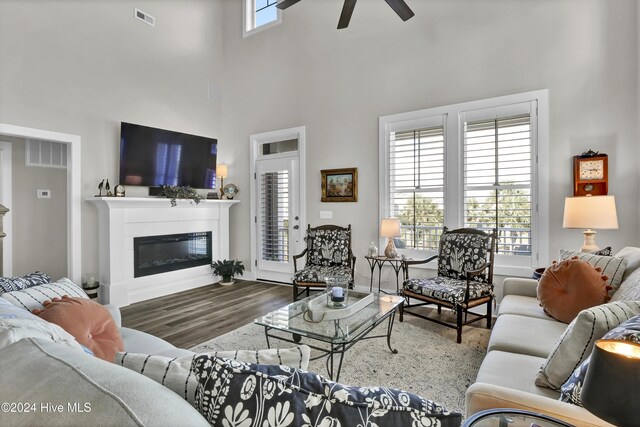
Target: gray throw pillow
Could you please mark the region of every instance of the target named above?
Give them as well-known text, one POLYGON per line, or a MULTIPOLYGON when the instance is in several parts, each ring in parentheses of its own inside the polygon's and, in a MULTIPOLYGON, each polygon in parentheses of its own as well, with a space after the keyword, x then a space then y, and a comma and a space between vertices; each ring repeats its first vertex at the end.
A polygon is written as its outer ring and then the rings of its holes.
POLYGON ((255 351, 244 350, 234 351, 218 351, 207 353, 202 353, 174 358, 162 356, 133 353, 120 352, 116 354, 115 363, 141 374, 172 390, 193 405, 195 400, 197 381, 191 370, 194 357, 204 355, 236 360, 243 362, 271 365, 282 365, 297 368, 307 369, 310 355, 310 348, 304 344, 296 347, 285 349, 266 349, 255 351))
POLYGON ((605 335, 608 331, 640 313, 640 301, 617 301, 582 310, 566 329, 547 358, 536 377, 535 384, 539 386, 559 390, 563 384, 567 381, 577 367, 590 355, 595 341, 605 335))
MULTIPOLYGON (((589 365, 590 361, 590 355, 573 373, 569 379, 562 385, 560 399, 561 401, 577 405, 582 406, 581 395, 582 388, 589 365)), ((636 316, 621 324, 607 333, 602 339, 612 339, 629 341, 640 344, 640 316, 636 316)))
POLYGON ((49 283, 31 287, 26 289, 4 293, 2 297, 17 306, 30 311, 34 309, 44 309, 43 303, 56 297, 60 298, 65 295, 72 297, 76 297, 88 299, 89 298, 82 288, 74 283, 68 278, 63 278, 53 283, 49 283))

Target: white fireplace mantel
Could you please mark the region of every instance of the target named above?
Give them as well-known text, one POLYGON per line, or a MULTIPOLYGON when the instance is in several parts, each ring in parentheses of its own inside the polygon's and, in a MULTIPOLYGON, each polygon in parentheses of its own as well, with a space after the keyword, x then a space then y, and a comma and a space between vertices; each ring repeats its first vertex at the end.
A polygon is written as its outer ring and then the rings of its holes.
POLYGON ((231 206, 240 202, 236 200, 204 200, 197 204, 184 200, 177 200, 177 206, 172 207, 169 200, 165 198, 127 197, 92 197, 85 199, 98 207, 99 235, 99 276, 101 285, 99 289, 100 302, 121 306, 213 283, 213 277, 209 265, 195 267, 164 273, 134 278, 134 269, 133 238, 137 237, 208 231, 212 231, 212 259, 227 259, 229 255, 229 213, 231 206))

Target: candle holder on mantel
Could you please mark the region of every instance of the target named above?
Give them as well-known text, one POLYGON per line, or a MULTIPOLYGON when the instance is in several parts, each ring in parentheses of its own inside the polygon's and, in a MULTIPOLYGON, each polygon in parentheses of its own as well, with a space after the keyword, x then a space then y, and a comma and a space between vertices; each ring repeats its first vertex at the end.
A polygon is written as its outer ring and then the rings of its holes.
POLYGON ((349 278, 335 275, 331 277, 326 277, 325 280, 327 287, 327 306, 331 308, 347 308, 349 278))

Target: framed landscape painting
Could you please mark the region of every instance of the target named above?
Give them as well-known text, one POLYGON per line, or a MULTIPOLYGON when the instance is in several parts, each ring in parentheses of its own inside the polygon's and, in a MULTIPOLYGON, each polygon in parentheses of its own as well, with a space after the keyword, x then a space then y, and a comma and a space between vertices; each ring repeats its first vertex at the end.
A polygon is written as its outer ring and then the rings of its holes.
POLYGON ((358 183, 357 174, 357 168, 346 168, 342 169, 337 169, 321 170, 322 180, 322 202, 357 202, 357 187, 358 183))

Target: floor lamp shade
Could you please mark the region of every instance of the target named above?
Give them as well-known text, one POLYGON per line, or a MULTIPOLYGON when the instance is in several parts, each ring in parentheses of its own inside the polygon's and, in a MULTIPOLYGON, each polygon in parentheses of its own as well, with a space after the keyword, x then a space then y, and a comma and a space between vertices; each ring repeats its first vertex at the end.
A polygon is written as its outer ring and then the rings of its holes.
POLYGON ((397 257, 397 251, 394 242, 394 238, 401 236, 400 220, 396 218, 383 218, 381 221, 380 232, 380 236, 388 238, 388 242, 384 252, 386 257, 391 258, 397 257))
POLYGON ((640 345, 630 341, 612 340, 598 340, 595 344, 581 393, 581 399, 585 408, 595 415, 612 424, 623 427, 629 427, 640 426, 640 345))
POLYGON ((563 228, 569 228, 586 229, 583 233, 585 236, 584 246, 580 249, 584 252, 592 252, 599 249, 595 243, 595 236, 596 232, 591 229, 618 229, 617 213, 614 196, 583 196, 581 197, 567 197, 565 200, 563 223, 563 228))

